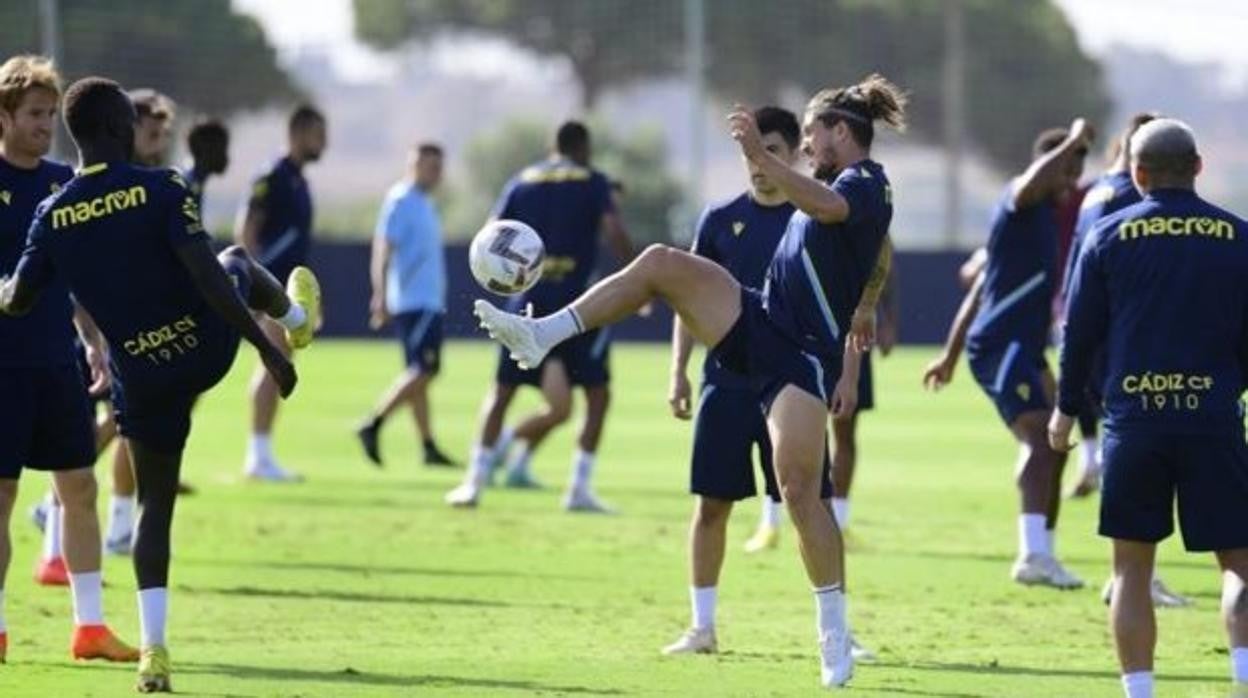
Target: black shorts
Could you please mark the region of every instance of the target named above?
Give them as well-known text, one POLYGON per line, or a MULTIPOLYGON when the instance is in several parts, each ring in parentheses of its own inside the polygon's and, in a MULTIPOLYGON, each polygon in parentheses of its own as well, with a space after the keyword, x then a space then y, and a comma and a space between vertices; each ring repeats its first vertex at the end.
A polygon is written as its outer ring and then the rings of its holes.
POLYGON ((423 373, 435 375, 440 371, 440 359, 443 337, 444 312, 429 310, 421 310, 400 313, 394 316, 394 324, 397 336, 403 347, 405 365, 410 369, 416 369, 423 373))
POLYGON ((759 392, 764 409, 769 410, 776 397, 786 385, 792 385, 829 405, 841 368, 839 360, 817 357, 804 351, 795 343, 782 334, 767 315, 760 293, 754 289, 742 287, 740 316, 726 335, 711 351, 711 356, 727 369, 748 377, 759 392))
POLYGON ((23 467, 47 471, 72 470, 91 466, 95 460, 94 415, 81 372, 74 363, 61 366, 0 368, 0 479, 17 479, 23 467))
MULTIPOLYGON (((189 435, 192 409, 199 396, 217 384, 229 371, 236 356, 240 341, 239 332, 209 307, 194 315, 196 345, 193 352, 159 368, 148 371, 133 370, 128 376, 113 375, 112 398, 118 430, 122 436, 136 440, 159 452, 170 454, 181 454, 189 435)), ((237 293, 244 299, 249 295, 251 280, 244 263, 229 259, 222 265, 233 280, 237 293)))
MULTIPOLYGON (((758 392, 751 389, 711 384, 703 386, 695 417, 690 489, 692 494, 725 501, 737 501, 751 497, 757 493, 752 454, 756 450, 766 493, 774 502, 781 502, 781 496, 773 465, 772 448, 758 392)), ((831 498, 830 460, 825 453, 821 477, 821 499, 831 498)))
POLYGON ((1012 342, 1002 350, 986 350, 968 351, 968 362, 974 378, 992 402, 1006 425, 1010 426, 1023 414, 1033 411, 1048 411, 1053 407, 1046 393, 1044 377, 1049 368, 1043 354, 1023 349, 1019 342, 1012 342))
POLYGON ((1177 434, 1134 429, 1125 433, 1107 429, 1103 439, 1103 477, 1099 533, 1108 538, 1155 543, 1167 538, 1174 531, 1173 512, 1177 497, 1178 516, 1185 548, 1194 552, 1226 550, 1248 547, 1248 449, 1241 426, 1223 433, 1203 434, 1177 434))
POLYGON ((509 351, 504 347, 500 349, 498 368, 496 372, 496 383, 503 385, 526 385, 540 387, 542 375, 548 362, 555 358, 561 362, 567 371, 571 385, 586 387, 598 387, 610 382, 609 360, 611 343, 610 328, 600 328, 569 340, 554 348, 539 367, 529 370, 521 369, 509 356, 509 351))
POLYGON ((874 401, 874 389, 872 365, 870 352, 862 355, 862 358, 858 388, 858 402, 856 411, 860 412, 872 410, 875 406, 874 401))

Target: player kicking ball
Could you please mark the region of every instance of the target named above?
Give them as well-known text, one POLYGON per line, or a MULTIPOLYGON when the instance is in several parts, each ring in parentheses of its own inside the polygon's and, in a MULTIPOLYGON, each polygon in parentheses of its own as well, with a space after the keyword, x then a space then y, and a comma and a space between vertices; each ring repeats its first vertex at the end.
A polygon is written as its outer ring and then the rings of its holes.
POLYGON ((62 282, 97 323, 109 345, 113 367, 113 397, 120 433, 127 438, 136 476, 140 511, 133 550, 141 628, 141 652, 137 690, 143 693, 171 691, 171 667, 166 644, 170 534, 182 454, 191 425, 192 404, 229 372, 242 337, 255 346, 265 367, 287 397, 298 382, 293 366, 257 325, 249 310, 261 311, 282 325, 293 348, 309 345, 320 317, 320 294, 316 279, 305 267, 294 270, 285 290, 239 246, 214 255, 194 201, 181 176, 171 170, 149 169, 130 164, 135 116, 133 105, 117 82, 93 76, 72 84, 64 98, 64 120, 80 154, 80 169, 74 178, 37 208, 24 251, 13 276, 0 283, 0 312, 17 316, 29 312, 45 289, 62 282))

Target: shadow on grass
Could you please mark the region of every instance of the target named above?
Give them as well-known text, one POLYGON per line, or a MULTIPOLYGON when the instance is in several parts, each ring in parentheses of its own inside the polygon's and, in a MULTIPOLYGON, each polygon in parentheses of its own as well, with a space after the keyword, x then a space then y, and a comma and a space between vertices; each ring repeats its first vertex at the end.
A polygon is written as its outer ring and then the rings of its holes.
MULTIPOLYGON (((1022 666, 933 662, 908 663, 880 661, 870 665, 895 669, 934 672, 967 673, 985 675, 1074 678, 1101 679, 1117 682, 1121 675, 1115 670, 1088 670, 1030 667, 1022 666)), ((1157 678, 1163 681, 1213 683, 1222 682, 1225 677, 1219 675, 1180 675, 1164 673, 1157 678)))
MULTIPOLYGON (((1015 555, 1005 553, 989 553, 946 551, 913 551, 893 550, 886 553, 895 557, 908 557, 958 561, 993 562, 1009 564, 1015 561, 1015 555)), ((1167 568, 1201 570, 1217 575, 1217 564, 1211 557, 1176 560, 1160 560, 1157 566, 1163 570, 1167 568)), ((1110 549, 1106 547, 1104 557, 1062 556, 1061 561, 1066 564, 1101 566, 1108 576, 1110 567, 1110 549)))
POLYGON ((549 692, 559 694, 598 695, 623 695, 622 691, 615 689, 597 689, 580 686, 552 685, 532 681, 496 679, 438 675, 399 675, 360 671, 351 668, 322 671, 281 667, 264 667, 217 663, 180 663, 177 668, 178 673, 222 675, 245 680, 303 681, 413 688, 424 687, 466 688, 487 691, 508 690, 528 692, 549 692))
POLYGON ((586 576, 552 574, 529 571, 454 569, 387 565, 354 564, 313 561, 235 561, 215 559, 195 559, 181 560, 177 563, 199 566, 218 567, 226 566, 297 571, 332 572, 355 574, 409 575, 413 576, 514 579, 529 579, 538 578, 547 579, 580 580, 593 579, 586 576))
POLYGON ((360 603, 384 603, 410 605, 434 605, 464 607, 493 608, 511 607, 513 604, 503 602, 466 598, 411 595, 386 595, 339 591, 335 590, 304 590, 274 589, 246 586, 222 588, 179 586, 178 591, 194 594, 210 594, 226 596, 277 599, 337 601, 360 603))

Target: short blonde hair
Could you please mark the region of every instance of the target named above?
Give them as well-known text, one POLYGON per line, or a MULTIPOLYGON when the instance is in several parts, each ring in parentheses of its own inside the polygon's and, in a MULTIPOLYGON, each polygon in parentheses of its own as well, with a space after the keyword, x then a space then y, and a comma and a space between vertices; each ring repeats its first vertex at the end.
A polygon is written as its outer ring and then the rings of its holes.
POLYGON ((59 98, 61 91, 61 77, 50 58, 36 55, 19 55, 9 59, 0 66, 0 108, 12 113, 19 107, 26 94, 35 89, 44 89, 53 93, 59 98))

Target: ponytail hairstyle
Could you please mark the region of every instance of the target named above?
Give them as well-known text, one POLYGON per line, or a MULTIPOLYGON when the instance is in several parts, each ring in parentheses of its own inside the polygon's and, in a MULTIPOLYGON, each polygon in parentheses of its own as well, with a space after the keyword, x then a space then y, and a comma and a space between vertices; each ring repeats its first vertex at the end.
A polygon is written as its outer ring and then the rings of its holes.
POLYGON ((905 132, 905 110, 908 100, 907 94, 894 84, 879 74, 871 74, 855 85, 838 88, 827 88, 817 93, 809 102, 806 109, 806 115, 820 120, 826 127, 830 128, 841 122, 845 123, 857 143, 866 149, 871 146, 874 136, 874 122, 880 121, 899 132, 905 132))

